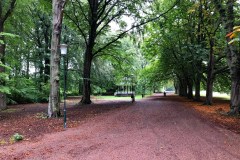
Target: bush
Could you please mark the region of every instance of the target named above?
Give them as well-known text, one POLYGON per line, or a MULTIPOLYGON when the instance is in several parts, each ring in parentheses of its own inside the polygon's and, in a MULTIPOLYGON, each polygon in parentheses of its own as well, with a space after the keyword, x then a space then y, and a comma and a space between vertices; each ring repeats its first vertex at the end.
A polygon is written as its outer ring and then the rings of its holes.
POLYGON ((20 133, 15 133, 12 137, 11 135, 10 141, 15 141, 15 142, 23 140, 24 136, 23 138, 23 135, 18 134, 20 133))
POLYGON ((24 78, 20 77, 21 78, 17 77, 12 79, 7 82, 7 86, 9 86, 10 90, 10 94, 8 94, 8 104, 18 104, 29 103, 42 102, 46 102, 48 101, 49 91, 49 84, 42 84, 41 91, 37 88, 36 83, 31 79, 24 78))

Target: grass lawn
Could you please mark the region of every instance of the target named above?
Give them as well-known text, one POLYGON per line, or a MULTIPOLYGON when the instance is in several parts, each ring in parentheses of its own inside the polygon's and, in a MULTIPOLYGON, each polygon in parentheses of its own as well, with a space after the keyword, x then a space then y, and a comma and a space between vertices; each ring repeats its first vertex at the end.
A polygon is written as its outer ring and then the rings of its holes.
MULTIPOLYGON (((126 97, 122 97, 108 96, 97 96, 94 98, 98 99, 107 100, 131 100, 131 97, 130 96, 126 97)), ((140 95, 136 95, 135 98, 137 100, 142 99, 142 96, 140 95)))
MULTIPOLYGON (((230 100, 230 95, 225 93, 215 92, 213 92, 213 97, 220 98, 228 100, 230 100)), ((200 93, 202 97, 205 97, 206 95, 206 91, 201 91, 200 93)))

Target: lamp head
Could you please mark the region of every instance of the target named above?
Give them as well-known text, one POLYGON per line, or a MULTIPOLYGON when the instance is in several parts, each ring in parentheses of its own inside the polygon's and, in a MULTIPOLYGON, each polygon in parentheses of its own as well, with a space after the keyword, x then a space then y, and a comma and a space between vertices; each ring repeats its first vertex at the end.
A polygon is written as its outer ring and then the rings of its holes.
POLYGON ((62 44, 60 45, 61 55, 66 55, 67 53, 67 49, 68 45, 66 44, 62 44))

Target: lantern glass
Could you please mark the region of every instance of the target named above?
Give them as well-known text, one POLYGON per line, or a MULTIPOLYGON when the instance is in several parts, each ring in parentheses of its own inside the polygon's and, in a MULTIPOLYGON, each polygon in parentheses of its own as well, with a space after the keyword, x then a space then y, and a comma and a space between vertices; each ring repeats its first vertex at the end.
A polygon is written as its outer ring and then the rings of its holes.
POLYGON ((68 45, 66 44, 61 44, 60 47, 61 53, 62 55, 66 55, 67 53, 67 49, 68 45))

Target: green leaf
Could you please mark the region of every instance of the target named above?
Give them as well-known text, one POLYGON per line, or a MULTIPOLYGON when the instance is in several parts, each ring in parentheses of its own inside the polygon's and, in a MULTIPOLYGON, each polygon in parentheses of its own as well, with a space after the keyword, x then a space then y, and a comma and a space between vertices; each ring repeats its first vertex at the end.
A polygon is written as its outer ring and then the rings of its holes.
POLYGON ((236 38, 232 39, 232 40, 227 43, 230 44, 231 44, 235 42, 240 42, 240 38, 236 38))
POLYGON ((6 65, 4 65, 1 61, 0 63, 0 67, 3 67, 9 70, 13 69, 12 68, 6 65))
POLYGON ((10 93, 10 88, 6 86, 0 86, 0 92, 3 93, 10 94, 11 92, 10 93))
MULTIPOLYGON (((4 36, 13 37, 11 38, 19 37, 19 36, 14 34, 3 32, 2 33, 1 31, 0 36, 4 36)), ((0 41, 0 43, 1 43, 1 42, 0 41)))

